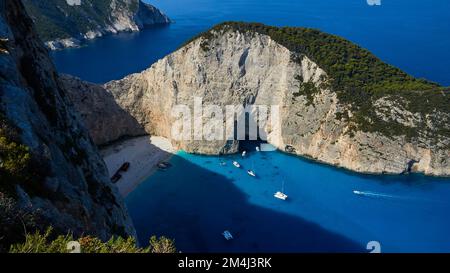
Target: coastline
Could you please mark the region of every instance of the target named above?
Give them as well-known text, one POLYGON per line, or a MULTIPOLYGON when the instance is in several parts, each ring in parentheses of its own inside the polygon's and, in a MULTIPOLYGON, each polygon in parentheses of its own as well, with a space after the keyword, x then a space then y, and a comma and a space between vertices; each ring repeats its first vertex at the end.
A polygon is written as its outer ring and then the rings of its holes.
POLYGON ((165 23, 155 23, 136 30, 130 29, 113 32, 98 32, 93 35, 89 36, 85 34, 77 38, 75 37, 60 38, 54 40, 44 41, 46 48, 50 51, 60 51, 68 49, 76 49, 84 47, 91 41, 104 38, 111 36, 123 34, 131 34, 140 32, 144 31, 148 29, 159 27, 165 27, 169 25, 174 23, 174 21, 170 21, 165 23))
POLYGON ((110 177, 112 177, 124 162, 130 162, 130 169, 126 172, 122 172, 122 177, 116 184, 121 195, 125 197, 134 190, 137 186, 154 173, 157 169, 157 164, 163 161, 169 160, 176 151, 175 150, 168 139, 162 137, 150 136, 143 136, 129 139, 116 143, 110 145, 100 149, 100 153, 106 164, 110 177))

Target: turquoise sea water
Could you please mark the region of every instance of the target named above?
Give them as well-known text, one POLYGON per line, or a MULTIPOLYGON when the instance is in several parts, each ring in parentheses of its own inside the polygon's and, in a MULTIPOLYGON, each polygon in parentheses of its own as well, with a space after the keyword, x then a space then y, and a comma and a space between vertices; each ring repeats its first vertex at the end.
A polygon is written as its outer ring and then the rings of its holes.
MULTIPOLYGON (((195 251, 257 251, 280 252, 315 251, 366 251, 368 241, 379 241, 384 252, 450 252, 450 180, 427 177, 421 175, 399 176, 376 176, 360 175, 277 152, 265 153, 250 153, 248 158, 242 160, 239 155, 221 158, 229 163, 226 167, 219 166, 219 158, 190 155, 182 152, 172 158, 173 168, 153 175, 126 199, 132 217, 142 243, 152 234, 163 235, 174 238, 179 249, 184 252, 195 251), (238 159, 246 169, 253 165, 258 175, 256 179, 248 176, 244 169, 238 170, 230 164, 233 159, 238 159), (281 189, 281 180, 285 180, 285 189, 290 198, 285 202, 273 198, 273 193, 281 189), (220 233, 228 228, 237 238, 231 242, 224 241, 220 233), (366 195, 354 195, 353 190, 364 191, 366 195)), ((179 47, 186 40, 220 22, 231 20, 255 21, 278 26, 284 25, 313 27, 342 36, 370 50, 382 59, 418 77, 422 77, 450 86, 450 1, 444 0, 425 1, 421 0, 381 0, 382 5, 378 7, 368 6, 366 0, 278 0, 155 0, 150 2, 163 10, 176 22, 169 26, 151 28, 139 33, 127 33, 90 41, 86 47, 51 53, 59 71, 72 74, 93 82, 104 82, 146 69, 153 63, 179 47)))
POLYGON ((360 175, 278 152, 252 152, 244 159, 239 155, 221 157, 198 156, 180 152, 170 160, 174 166, 166 171, 159 171, 128 196, 126 201, 142 244, 146 244, 146 240, 152 234, 164 235, 174 238, 179 249, 185 252, 307 252, 366 251, 368 241, 379 241, 383 252, 450 252, 450 217, 450 184, 448 179, 431 178, 420 175, 398 176, 382 176, 360 175), (281 189, 283 179, 288 200, 282 201, 274 198, 273 194, 281 189), (225 230, 230 230, 236 238, 232 242, 225 241, 221 234, 225 230), (245 170, 253 168, 256 172, 257 178, 250 177, 245 170), (232 160, 238 160, 243 168, 238 169, 232 165, 232 160), (354 190, 364 191, 367 195, 355 195, 354 190), (221 160, 227 161, 227 166, 220 166, 221 160))

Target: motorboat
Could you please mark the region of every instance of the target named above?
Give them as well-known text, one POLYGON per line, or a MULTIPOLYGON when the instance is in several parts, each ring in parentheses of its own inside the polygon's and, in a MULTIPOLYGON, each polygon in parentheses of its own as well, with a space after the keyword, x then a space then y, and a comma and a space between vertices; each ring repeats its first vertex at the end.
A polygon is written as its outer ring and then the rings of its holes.
POLYGON ((256 173, 252 170, 254 170, 254 163, 252 160, 252 169, 248 170, 247 172, 250 176, 255 177, 256 177, 256 173))
POLYGON ((167 162, 161 162, 157 164, 157 167, 162 170, 164 170, 169 168, 173 165, 171 163, 167 162))
POLYGON ((234 161, 233 164, 235 167, 239 168, 242 166, 236 161, 234 161))

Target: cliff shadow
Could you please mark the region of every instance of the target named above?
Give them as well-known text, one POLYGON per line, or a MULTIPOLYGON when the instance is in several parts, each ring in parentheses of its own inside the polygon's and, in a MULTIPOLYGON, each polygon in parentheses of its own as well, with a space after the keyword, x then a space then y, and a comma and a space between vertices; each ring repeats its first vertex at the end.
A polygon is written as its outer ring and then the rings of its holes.
MULTIPOLYGON (((272 209, 259 206, 251 203, 250 197, 237 187, 234 180, 206 169, 185 159, 181 156, 176 155, 171 160, 173 166, 170 170, 163 172, 158 172, 148 179, 126 198, 127 205, 137 231, 141 246, 147 246, 149 237, 153 235, 170 237, 174 239, 178 250, 184 252, 277 252, 281 253, 294 252, 365 252, 365 247, 354 241, 341 235, 325 229, 298 216, 288 214, 272 209), (234 240, 226 241, 221 234, 224 230, 228 230, 234 235, 234 240)), ((266 192, 268 198, 273 198, 273 192, 266 192)), ((207 164, 217 163, 212 161, 207 164)))

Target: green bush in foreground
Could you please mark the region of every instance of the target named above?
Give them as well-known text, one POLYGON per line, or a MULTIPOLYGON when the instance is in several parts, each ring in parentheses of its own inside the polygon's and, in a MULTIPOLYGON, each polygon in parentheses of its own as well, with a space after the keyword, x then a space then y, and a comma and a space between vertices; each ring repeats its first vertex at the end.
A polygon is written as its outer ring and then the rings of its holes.
POLYGON ((73 249, 69 247, 69 243, 75 241, 79 243, 81 253, 175 253, 176 251, 174 241, 164 237, 157 238, 156 236, 151 237, 147 248, 143 248, 137 247, 135 239, 131 237, 126 239, 118 237, 114 237, 109 240, 110 241, 104 242, 97 238, 89 236, 79 238, 78 240, 74 240, 72 235, 57 236, 54 240, 50 239, 52 231, 50 227, 43 235, 39 232, 31 234, 27 234, 25 242, 23 243, 12 245, 9 252, 12 253, 70 253, 73 249))

